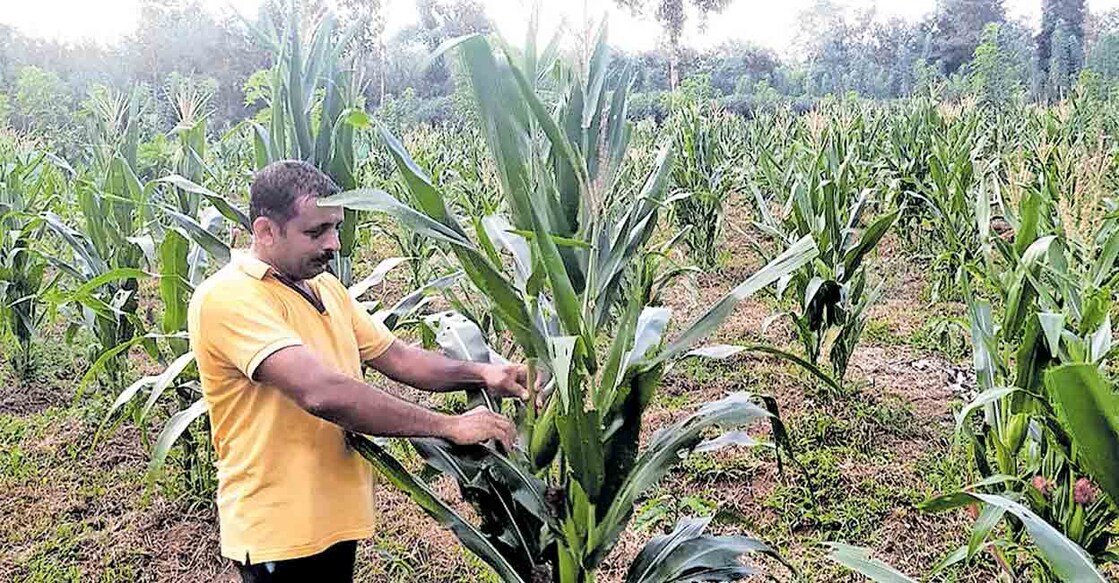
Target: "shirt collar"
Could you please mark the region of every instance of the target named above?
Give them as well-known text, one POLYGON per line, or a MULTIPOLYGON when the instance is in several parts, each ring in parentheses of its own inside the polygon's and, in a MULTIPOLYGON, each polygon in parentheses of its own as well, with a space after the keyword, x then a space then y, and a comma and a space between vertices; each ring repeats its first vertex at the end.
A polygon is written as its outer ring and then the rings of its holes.
POLYGON ((265 262, 254 256, 247 250, 234 250, 232 253, 232 261, 240 270, 256 279, 261 280, 272 270, 271 266, 265 262))
POLYGON ((258 280, 262 280, 270 273, 279 281, 297 293, 313 305, 319 313, 326 314, 326 308, 321 299, 310 293, 282 275, 268 264, 253 255, 249 250, 233 250, 231 256, 231 262, 248 275, 258 280))

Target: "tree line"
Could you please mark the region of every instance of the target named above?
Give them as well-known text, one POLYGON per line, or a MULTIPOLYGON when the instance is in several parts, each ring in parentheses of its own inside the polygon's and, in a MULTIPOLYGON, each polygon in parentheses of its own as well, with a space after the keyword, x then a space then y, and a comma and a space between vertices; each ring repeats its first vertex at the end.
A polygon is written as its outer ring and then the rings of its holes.
MULTIPOLYGON (((701 52, 680 44, 687 15, 712 16, 725 9, 731 0, 615 0, 620 6, 654 18, 664 27, 664 43, 656 51, 614 52, 613 67, 634 72, 633 116, 663 115, 674 90, 682 89, 714 98, 733 111, 747 112, 775 101, 790 100, 807 105, 824 96, 856 94, 864 98, 889 99, 936 91, 944 99, 970 95, 994 103, 1020 98, 1051 102, 1063 98, 1078 87, 1109 93, 1119 77, 1119 11, 1091 15, 1082 0, 1041 0, 1042 20, 1039 31, 1007 15, 1003 0, 939 0, 934 11, 919 21, 877 18, 872 10, 849 10, 835 0, 818 0, 800 15, 792 56, 745 42, 731 42, 701 52)), ((70 44, 29 37, 0 24, 0 124, 26 133, 62 137, 78 131, 92 94, 112 87, 121 92, 136 85, 150 97, 145 113, 156 128, 175 124, 175 94, 187 83, 205 95, 212 128, 228 127, 263 107, 253 75, 267 67, 267 54, 237 16, 219 16, 202 8, 198 0, 142 0, 138 30, 109 47, 90 42, 70 44)), ((495 29, 480 0, 417 0, 418 23, 387 36, 385 32, 383 0, 339 0, 334 3, 340 23, 357 31, 348 53, 368 107, 384 107, 387 113, 422 122, 457 116, 463 100, 455 98, 455 66, 442 59, 425 68, 426 56, 448 39, 495 29)), ((302 0, 302 15, 310 23, 326 8, 325 0, 302 0)), ((279 10, 274 0, 261 5, 261 13, 279 10)))

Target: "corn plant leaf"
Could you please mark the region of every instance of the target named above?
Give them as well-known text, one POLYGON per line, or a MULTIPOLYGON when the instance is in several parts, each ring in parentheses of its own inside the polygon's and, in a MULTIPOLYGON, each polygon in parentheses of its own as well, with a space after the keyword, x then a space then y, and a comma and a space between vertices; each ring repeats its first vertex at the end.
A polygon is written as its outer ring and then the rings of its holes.
POLYGON ((743 566, 739 561, 743 555, 754 552, 762 553, 776 559, 795 572, 792 568, 772 547, 755 539, 739 536, 712 536, 703 534, 712 517, 682 519, 671 533, 655 537, 645 546, 631 564, 625 579, 626 583, 663 583, 693 581, 734 581, 756 573, 753 569, 743 566))
POLYGON ((956 415, 956 434, 960 433, 966 420, 972 413, 1013 393, 1020 391, 1018 387, 999 387, 982 391, 978 396, 965 406, 956 415))
POLYGON ((872 558, 868 549, 836 542, 827 543, 831 550, 827 557, 831 560, 878 583, 917 583, 913 580, 882 561, 872 558))
POLYGON ((887 233, 899 216, 900 211, 896 210, 876 219, 863 233, 857 245, 844 254, 843 261, 844 272, 848 278, 857 270, 866 254, 875 248, 883 236, 887 233))
POLYGON ((1089 338, 1089 361, 1093 363, 1098 363, 1104 359, 1110 351, 1112 346, 1112 331, 1110 313, 1105 313, 1103 317, 1103 321, 1097 329, 1093 332, 1089 338))
POLYGON ((108 271, 108 266, 96 251, 87 238, 65 224, 61 217, 51 212, 42 214, 46 225, 63 239, 70 247, 79 261, 79 265, 85 269, 80 270, 87 279, 108 271))
POLYGON ((127 403, 133 399, 143 388, 149 386, 156 381, 158 377, 154 375, 149 375, 141 378, 135 381, 119 393, 102 420, 95 434, 93 442, 93 447, 95 447, 104 429, 112 420, 116 412, 127 403))
POLYGON ((1093 285, 1097 287, 1102 286, 1107 279, 1112 275, 1114 266, 1119 253, 1119 229, 1115 229, 1108 237, 1106 241, 1103 245, 1092 267, 1093 279, 1093 285))
POLYGON ((1064 330, 1065 315, 1061 313, 1038 313, 1037 318, 1045 336, 1050 354, 1054 355, 1059 354, 1060 343, 1060 339, 1064 330))
POLYGON ((203 197, 221 213, 225 218, 251 232, 252 226, 248 216, 227 199, 211 190, 193 182, 182 176, 174 174, 159 179, 156 181, 167 183, 183 190, 203 197))
POLYGON ((551 285, 558 314, 567 334, 575 336, 585 335, 579 300, 555 242, 550 236, 543 221, 535 207, 531 207, 530 213, 533 226, 537 236, 534 242, 551 285))
POLYGON ((719 360, 724 360, 741 353, 746 350, 747 347, 722 344, 711 345, 692 350, 684 354, 684 357, 698 357, 719 360))
POLYGON ((967 547, 967 557, 969 560, 975 557, 977 553, 981 550, 988 537, 992 531, 1005 514, 1006 509, 1000 506, 994 505, 986 505, 972 528, 967 547))
POLYGON ((1059 405, 1058 409, 1064 420, 1064 424, 1073 439, 1078 456, 1094 480, 1113 502, 1119 501, 1119 401, 1112 387, 1104 378, 1097 366, 1089 364, 1063 365, 1052 369, 1045 374, 1045 382, 1049 392, 1059 405))
POLYGON ((584 408, 583 402, 572 402, 567 411, 561 411, 556 418, 556 427, 564 453, 568 462, 570 470, 590 501, 597 502, 603 482, 605 469, 604 464, 603 436, 601 416, 597 410, 584 408))
POLYGON ((447 356, 457 360, 473 362, 488 362, 490 351, 482 331, 474 322, 457 312, 441 312, 424 318, 430 327, 436 330, 436 341, 447 356))
POLYGON ((153 382, 151 391, 139 417, 141 421, 147 418, 151 410, 165 390, 172 385, 188 366, 194 362, 195 356, 193 352, 187 352, 176 358, 164 371, 159 374, 153 382))
MULTIPOLYGON (((533 531, 536 525, 528 519, 527 513, 543 523, 547 520, 547 507, 543 505, 543 482, 537 478, 519 473, 506 473, 494 470, 504 461, 506 465, 512 465, 491 449, 483 445, 458 446, 436 439, 414 439, 410 442, 428 464, 455 480, 467 502, 484 508, 482 529, 490 538, 502 541, 518 554, 518 563, 531 563, 535 557, 533 531), (518 506, 520 500, 526 500, 532 507, 518 506)), ((507 551, 505 557, 512 558, 507 551)))
POLYGON ((1023 505, 1000 495, 971 492, 958 492, 931 500, 921 505, 921 509, 933 512, 949 510, 978 502, 998 506, 1016 517, 1022 524, 1030 535, 1042 556, 1053 569, 1056 575, 1063 581, 1092 582, 1102 583, 1106 581, 1096 569, 1091 559, 1085 551, 1023 505))
POLYGON ((97 375, 106 367, 108 363, 129 349, 139 344, 151 342, 160 339, 188 339, 186 331, 173 334, 147 334, 130 339, 102 352, 81 378, 75 391, 75 400, 79 400, 84 394, 85 389, 95 380, 97 375))
POLYGON ((461 238, 465 238, 465 233, 461 228, 451 217, 443 197, 427 174, 412 158, 396 137, 383 125, 379 125, 378 129, 382 139, 388 148, 409 189, 420 209, 425 214, 458 234, 461 238))
POLYGON ((386 192, 380 190, 363 188, 344 192, 318 200, 319 206, 339 206, 356 210, 382 212, 395 218, 413 231, 459 247, 473 249, 472 243, 459 232, 436 220, 402 203, 386 192))
POLYGON ((262 169, 271 162, 279 159, 271 140, 268 130, 254 122, 250 122, 253 133, 254 163, 257 170, 262 169))
POLYGON ((586 172, 586 165, 539 98, 522 71, 518 68, 510 55, 506 52, 506 57, 522 98, 525 100, 555 152, 559 153, 558 159, 562 161, 566 167, 566 171, 576 177, 578 188, 576 192, 580 197, 587 188, 588 180, 586 172))
POLYGON ((715 304, 711 309, 692 324, 658 355, 649 364, 655 365, 669 360, 686 351, 712 333, 730 316, 738 302, 752 295, 786 275, 795 271, 815 258, 819 252, 811 236, 805 236, 791 246, 784 252, 739 285, 715 304))
POLYGON ((596 549, 590 549, 593 556, 611 547, 617 539, 633 510, 633 505, 638 496, 655 484, 687 453, 702 442, 705 430, 711 427, 733 428, 745 426, 757 420, 768 418, 770 413, 753 402, 749 394, 738 392, 703 406, 696 412, 677 423, 656 433, 645 450, 640 454, 612 500, 607 511, 599 523, 596 549))
POLYGON ((486 234, 493 243, 498 251, 505 251, 509 253, 513 261, 514 273, 519 284, 523 289, 532 273, 532 260, 530 247, 525 238, 515 233, 513 227, 506 218, 500 215, 490 215, 482 218, 482 224, 486 234))
POLYGON ((684 354, 683 357, 698 357, 720 359, 726 358, 744 352, 750 352, 764 354, 778 357, 802 368, 835 390, 841 390, 838 382, 821 368, 794 354, 765 344, 748 344, 746 345, 715 345, 694 350, 684 354))
POLYGON ((200 398, 188 407, 175 413, 164 426, 155 443, 148 469, 149 473, 155 473, 161 469, 171 449, 180 436, 189 428, 190 424, 207 412, 206 400, 200 398))
POLYGON ((650 351, 658 347, 662 342, 669 321, 671 317, 671 310, 663 307, 645 307, 638 318, 635 331, 633 345, 623 370, 644 359, 650 351))
MULTIPOLYGON (((930 575, 935 575, 940 573, 950 567, 968 559, 969 549, 967 545, 956 548, 952 553, 948 554, 931 569, 930 575)), ((984 543, 980 549, 984 549, 990 546, 990 543, 984 543)))
POLYGON ((395 268, 409 260, 409 257, 391 257, 385 259, 378 263, 370 274, 357 283, 352 285, 348 289, 349 295, 355 299, 359 298, 371 288, 382 283, 386 275, 395 268))
POLYGON ((368 438, 352 434, 347 434, 348 442, 386 478, 395 487, 407 495, 430 516, 453 532, 464 546, 495 570, 499 577, 509 583, 526 583, 515 569, 476 527, 462 517, 436 495, 423 481, 418 479, 404 468, 398 461, 382 448, 368 438))
POLYGON ((454 273, 435 279, 401 299, 390 308, 374 312, 374 317, 380 319, 390 330, 394 330, 402 319, 416 311, 425 301, 431 295, 437 291, 448 288, 460 279, 464 273, 459 271, 454 273))
POLYGON ((187 310, 191 291, 189 283, 189 267, 187 263, 189 244, 186 238, 173 229, 165 233, 159 248, 161 271, 159 281, 161 302, 164 310, 161 320, 161 327, 164 333, 176 332, 186 328, 187 310))
POLYGON ((201 247, 222 266, 231 260, 231 251, 229 246, 192 218, 169 208, 165 208, 164 212, 173 219, 177 227, 183 234, 201 247))
POLYGON ((66 301, 82 300, 103 286, 113 282, 134 279, 147 279, 151 274, 137 268, 132 268, 124 267, 109 270, 98 275, 86 281, 67 295, 66 301))
POLYGON ((636 328, 639 317, 644 308, 642 298, 636 294, 632 294, 627 301, 626 307, 617 323, 617 328, 604 365, 601 380, 595 396, 595 406, 600 410, 607 411, 612 410, 619 383, 622 379, 625 371, 622 365, 635 341, 636 328))

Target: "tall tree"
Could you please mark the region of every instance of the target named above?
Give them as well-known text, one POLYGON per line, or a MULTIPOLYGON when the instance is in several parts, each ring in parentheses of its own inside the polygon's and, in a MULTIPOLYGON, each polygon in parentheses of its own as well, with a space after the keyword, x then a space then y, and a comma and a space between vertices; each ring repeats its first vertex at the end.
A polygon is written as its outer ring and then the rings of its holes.
MULTIPOLYGON (((388 68, 397 79, 412 79, 405 83, 412 85, 417 95, 427 97, 451 94, 453 87, 453 80, 446 59, 440 59, 425 70, 420 78, 416 79, 418 65, 426 60, 426 55, 438 48, 444 41, 460 36, 473 33, 486 33, 493 30, 493 25, 486 14, 484 7, 478 0, 417 0, 416 5, 419 18, 418 23, 400 31, 391 42, 395 46, 389 50, 395 62, 388 64, 388 68)), ((399 89, 399 83, 389 83, 399 89)))
POLYGON ((990 23, 1002 24, 1005 20, 1005 9, 1002 0, 938 0, 935 19, 937 36, 934 48, 934 58, 940 61, 945 74, 952 74, 971 59, 980 42, 985 26, 990 23))
POLYGON ((1042 9, 1042 25, 1037 37, 1037 55, 1039 78, 1045 85, 1045 95, 1050 98, 1059 98, 1071 87, 1079 70, 1083 66, 1085 33, 1085 0, 1043 0, 1042 9))
POLYGON ((123 46, 134 79, 159 88, 173 71, 190 76, 200 75, 214 79, 218 83, 213 105, 216 111, 213 127, 244 117, 243 98, 241 92, 243 81, 253 72, 267 65, 267 54, 253 43, 247 30, 231 18, 222 19, 204 8, 199 0, 142 0, 140 7, 140 25, 134 34, 123 46))
POLYGON ((617 4, 639 14, 647 14, 651 12, 665 31, 669 65, 669 78, 671 88, 675 89, 679 81, 679 73, 678 69, 680 41, 687 18, 686 11, 687 6, 691 6, 702 18, 712 13, 721 12, 732 0, 615 0, 617 4))

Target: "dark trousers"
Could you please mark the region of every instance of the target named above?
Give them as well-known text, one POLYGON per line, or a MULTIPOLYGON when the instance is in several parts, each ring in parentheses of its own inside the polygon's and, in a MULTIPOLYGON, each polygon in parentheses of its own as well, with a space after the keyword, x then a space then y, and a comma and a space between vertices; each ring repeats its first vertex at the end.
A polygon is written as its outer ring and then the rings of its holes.
POLYGON ((354 570, 356 551, 356 541, 346 541, 335 544, 319 554, 301 558, 247 565, 237 562, 243 583, 352 583, 354 570))

